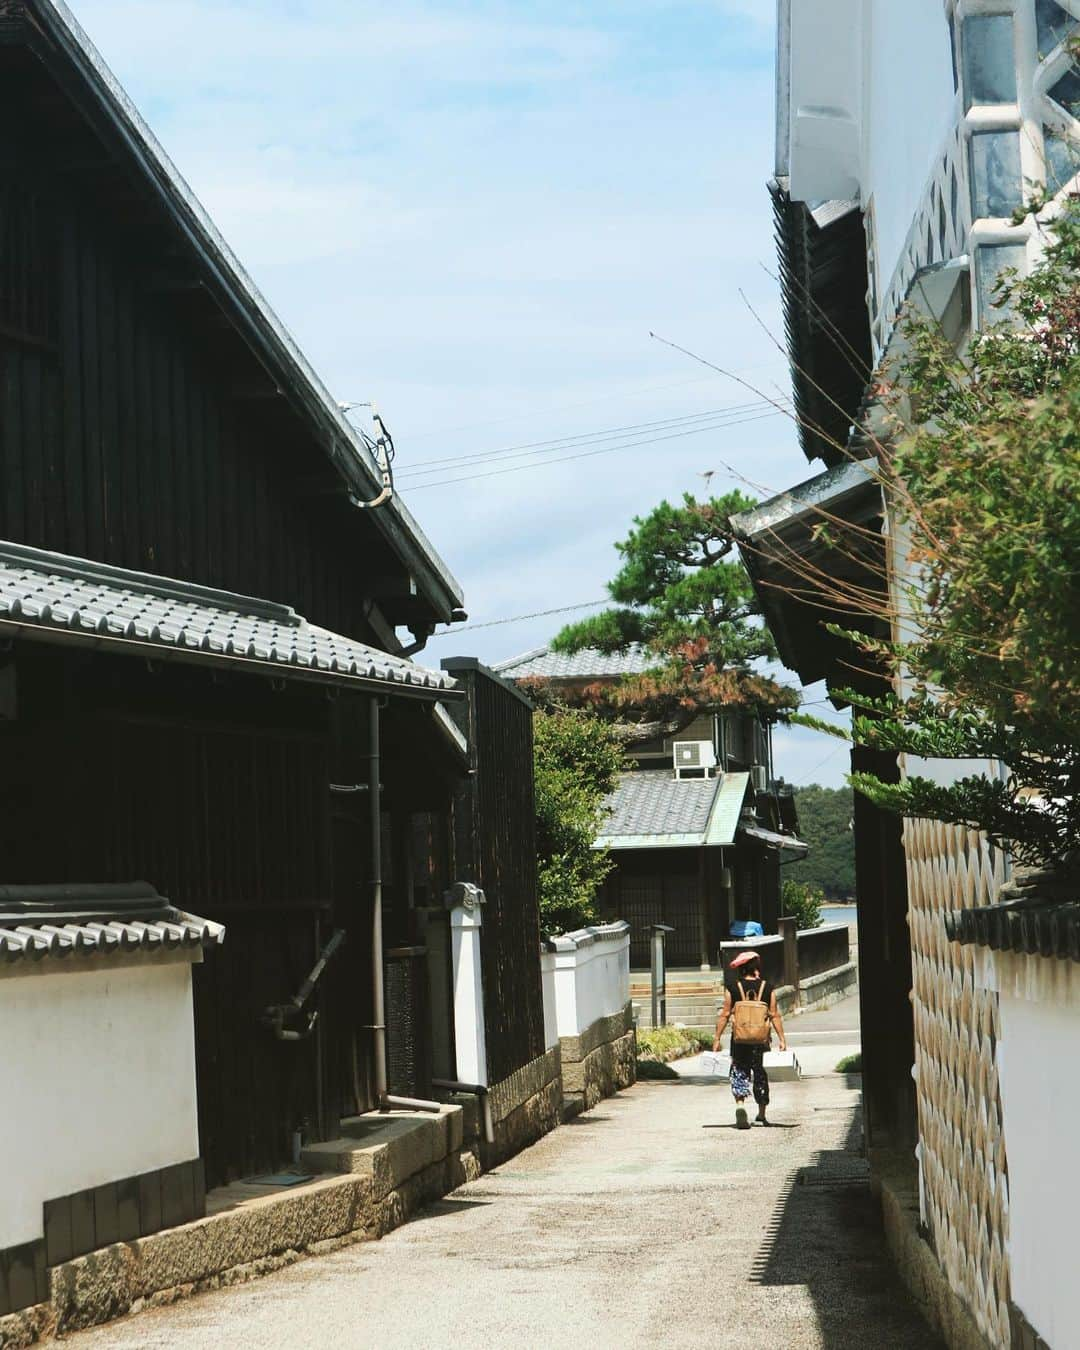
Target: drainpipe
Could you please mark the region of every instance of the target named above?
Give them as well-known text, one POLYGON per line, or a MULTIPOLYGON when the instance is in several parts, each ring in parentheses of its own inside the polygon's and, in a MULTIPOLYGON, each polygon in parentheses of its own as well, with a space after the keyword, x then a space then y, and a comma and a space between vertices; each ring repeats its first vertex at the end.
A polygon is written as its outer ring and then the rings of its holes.
POLYGON ((392 1096, 388 1090, 386 1043, 385 998, 383 958, 382 906, 381 794, 380 775, 381 762, 380 741, 380 699, 372 697, 369 706, 369 811, 373 915, 372 920, 372 966, 374 1061, 376 1106, 379 1110, 402 1109, 441 1113, 445 1104, 426 1100, 392 1096))
POLYGON ((441 1079, 433 1079, 433 1086, 455 1093, 475 1095, 479 1097, 485 1141, 493 1145, 496 1141, 488 1086, 441 1079))

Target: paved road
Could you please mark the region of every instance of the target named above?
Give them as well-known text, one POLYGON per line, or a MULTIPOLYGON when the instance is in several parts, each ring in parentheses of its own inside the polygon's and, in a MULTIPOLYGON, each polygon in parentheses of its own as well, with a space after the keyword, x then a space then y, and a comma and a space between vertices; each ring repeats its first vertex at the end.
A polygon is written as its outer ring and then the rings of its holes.
MULTIPOLYGON (((823 1035, 824 1046, 808 1056, 820 1072, 774 1089, 775 1128, 735 1131, 727 1087, 689 1075, 676 1082, 644 1083, 610 1100, 383 1239, 303 1262, 253 1284, 226 1289, 69 1338, 73 1350, 229 1347, 275 1350, 327 1347, 425 1350, 429 1347, 573 1347, 577 1350, 698 1346, 785 1350, 925 1350, 938 1344, 904 1296, 887 1263, 869 1190, 850 1179, 857 1172, 858 1092, 848 1079, 829 1073, 840 1038, 823 1035)), ((824 1030, 845 1028, 834 1012, 824 1030)), ((801 1032, 813 1029, 810 1017, 799 1019, 801 1032)))

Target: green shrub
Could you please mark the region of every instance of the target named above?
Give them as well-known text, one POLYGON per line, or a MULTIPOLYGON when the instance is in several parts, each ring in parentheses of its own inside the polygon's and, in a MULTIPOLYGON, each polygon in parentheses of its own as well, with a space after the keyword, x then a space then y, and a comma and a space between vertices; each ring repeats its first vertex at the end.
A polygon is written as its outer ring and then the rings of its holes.
POLYGON ((612 728, 587 713, 555 709, 536 713, 534 720, 535 803, 537 828, 539 906, 543 931, 560 934, 596 921, 595 898, 612 864, 607 853, 592 848, 606 815, 605 798, 614 787, 623 761, 623 751, 612 728))
POLYGON ((675 1026, 662 1026, 658 1028, 640 1029, 637 1034, 637 1051, 639 1058, 664 1062, 697 1054, 712 1047, 713 1033, 675 1026))
POLYGON ((797 930, 813 929, 821 924, 821 909, 824 899, 822 890, 806 883, 785 879, 782 889, 782 913, 787 917, 795 917, 797 930))
POLYGON ((842 1058, 836 1066, 836 1072, 841 1073, 861 1074, 862 1070, 862 1061, 861 1052, 842 1058))

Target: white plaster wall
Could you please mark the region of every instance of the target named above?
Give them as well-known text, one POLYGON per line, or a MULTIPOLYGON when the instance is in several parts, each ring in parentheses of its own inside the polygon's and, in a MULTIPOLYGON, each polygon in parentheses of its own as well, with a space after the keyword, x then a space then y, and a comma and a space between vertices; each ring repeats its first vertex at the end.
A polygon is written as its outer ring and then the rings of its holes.
POLYGON ((881 295, 886 292, 946 137, 958 117, 959 97, 954 93, 949 32, 942 0, 867 0, 864 34, 867 75, 863 84, 864 97, 863 162, 861 174, 861 201, 864 208, 873 197, 881 295))
POLYGON ((1053 1350, 1080 1350, 1080 1287, 1075 1219, 1080 1210, 1080 1169, 1076 1165, 1076 1144, 1080 1114, 1080 1075, 1077 1070, 1080 1041, 1080 966, 1064 961, 1001 954, 995 960, 1000 999, 1001 1038, 997 1053, 1009 1178, 1010 1214, 1009 1254, 1013 1300, 1053 1350))
POLYGON ((8 973, 0 977, 0 1031, 3 1047, 3 1107, 0 1111, 0 1154, 5 1160, 5 1191, 0 1213, 0 1248, 42 1238, 44 1200, 198 1157, 191 967, 185 962, 70 973, 8 973))
POLYGON ((552 1028, 557 1038, 578 1036, 597 1020, 621 1011, 629 1000, 629 926, 621 923, 600 928, 583 930, 554 939, 554 950, 541 959, 548 964, 544 972, 545 1028, 550 1037, 552 1028))
POLYGON ((559 1043, 558 1022, 556 1000, 555 965, 555 953, 546 951, 541 954, 541 969, 545 1038, 545 1048, 550 1049, 559 1043))

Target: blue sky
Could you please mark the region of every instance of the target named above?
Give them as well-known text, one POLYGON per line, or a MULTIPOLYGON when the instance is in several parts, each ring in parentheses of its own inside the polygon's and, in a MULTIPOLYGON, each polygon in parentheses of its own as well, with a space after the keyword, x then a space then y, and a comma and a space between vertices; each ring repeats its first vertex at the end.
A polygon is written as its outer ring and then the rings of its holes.
MULTIPOLYGON (((550 0, 545 4, 266 0, 73 0, 78 16, 269 300, 340 400, 376 400, 396 439, 399 482, 411 508, 464 587, 470 618, 476 623, 599 599, 616 563, 612 542, 658 499, 701 488, 700 472, 714 469, 713 490, 750 483, 766 494, 811 475, 787 417, 723 421, 673 423, 666 439, 564 462, 583 442, 535 455, 440 468, 424 463, 737 407, 788 391, 767 182, 772 163, 772 4, 767 0, 550 0), (719 376, 649 338, 651 329, 740 374, 758 393, 719 376), (456 484, 425 485, 526 463, 540 466, 456 484)), ((435 638, 421 660, 468 652, 491 662, 545 642, 562 621, 557 616, 435 638)), ((804 731, 777 735, 777 769, 792 781, 840 782, 844 747, 804 731)))

